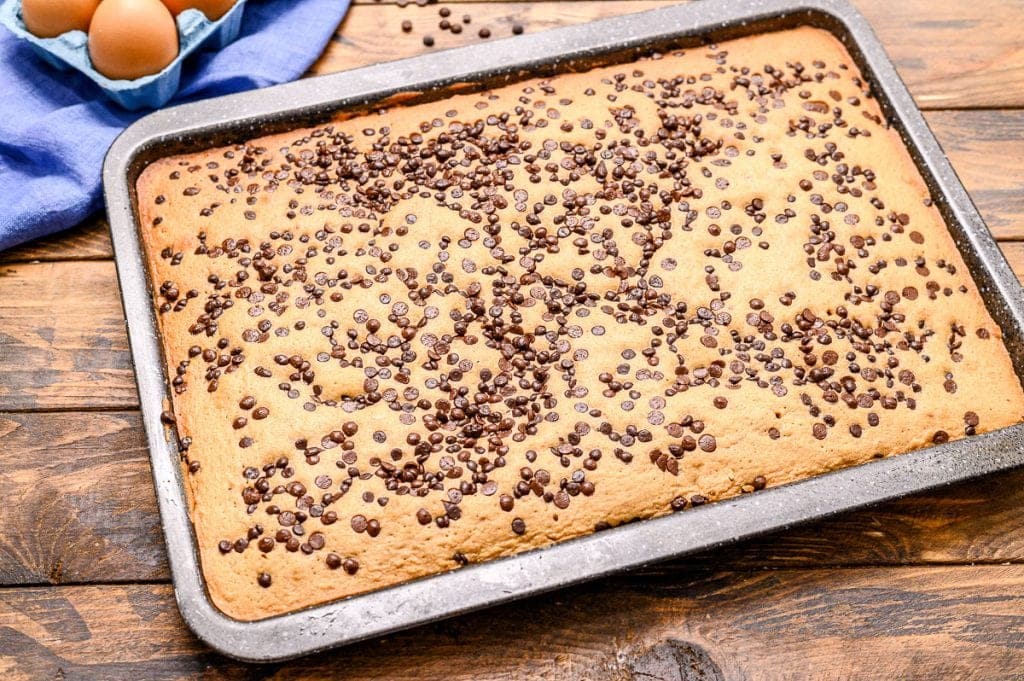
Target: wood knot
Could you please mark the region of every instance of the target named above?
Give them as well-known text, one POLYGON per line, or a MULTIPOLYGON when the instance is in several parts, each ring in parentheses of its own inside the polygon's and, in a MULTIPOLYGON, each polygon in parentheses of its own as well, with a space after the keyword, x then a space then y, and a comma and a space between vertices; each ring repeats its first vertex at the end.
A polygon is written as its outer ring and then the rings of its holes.
POLYGON ((703 647, 692 642, 670 639, 653 646, 638 656, 630 665, 631 678, 635 681, 724 681, 724 676, 720 668, 703 647))

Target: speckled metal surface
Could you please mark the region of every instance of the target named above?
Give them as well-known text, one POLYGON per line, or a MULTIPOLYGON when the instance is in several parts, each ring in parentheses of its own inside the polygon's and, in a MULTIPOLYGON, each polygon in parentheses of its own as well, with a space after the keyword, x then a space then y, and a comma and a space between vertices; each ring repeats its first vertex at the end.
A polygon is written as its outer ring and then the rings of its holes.
POLYGON ((166 435, 160 416, 168 391, 134 208, 134 181, 147 162, 172 153, 204 148, 324 120, 336 113, 405 92, 441 94, 453 84, 510 82, 520 77, 624 60, 657 47, 680 47, 806 24, 827 28, 841 38, 872 83, 888 117, 901 132, 948 223, 996 321, 1001 325, 1019 376, 1024 368, 1024 309, 1022 289, 866 21, 840 0, 704 0, 698 3, 647 12, 413 58, 160 111, 131 126, 112 146, 104 166, 105 194, 156 487, 178 603, 188 626, 213 648, 237 659, 265 662, 286 659, 736 541, 828 515, 1024 464, 1024 425, 875 462, 661 518, 634 523, 539 550, 465 568, 257 622, 242 622, 226 617, 212 605, 205 590, 185 498, 176 443, 166 435))

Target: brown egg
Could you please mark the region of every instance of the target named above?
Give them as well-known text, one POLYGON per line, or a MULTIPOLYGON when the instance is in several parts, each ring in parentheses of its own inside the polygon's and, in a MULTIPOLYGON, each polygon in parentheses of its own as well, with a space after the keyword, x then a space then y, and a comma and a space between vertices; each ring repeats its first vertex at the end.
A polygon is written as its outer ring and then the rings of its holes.
POLYGON ((214 21, 220 18, 231 9, 237 0, 162 0, 163 2, 171 12, 175 16, 188 9, 193 8, 199 10, 209 19, 214 21))
POLYGON ((89 30, 89 53, 94 67, 102 74, 114 80, 133 79, 157 73, 169 64, 177 56, 179 48, 177 27, 169 10, 158 0, 103 0, 94 15, 89 30))
POLYGON ((36 36, 43 38, 51 38, 72 30, 87 31, 92 17, 101 0, 23 0, 22 9, 22 17, 29 31, 36 36))

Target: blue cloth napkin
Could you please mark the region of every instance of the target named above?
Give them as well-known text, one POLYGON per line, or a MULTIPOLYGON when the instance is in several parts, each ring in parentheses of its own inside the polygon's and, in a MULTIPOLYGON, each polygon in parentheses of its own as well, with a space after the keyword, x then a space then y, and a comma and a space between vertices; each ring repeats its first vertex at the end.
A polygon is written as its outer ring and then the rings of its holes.
MULTIPOLYGON (((76 72, 60 72, 43 63, 25 43, 0 26, 0 250, 74 226, 102 207, 101 171, 104 155, 118 133, 148 111, 127 112, 111 101, 90 80, 76 72)), ((185 61, 180 91, 169 105, 286 82, 301 76, 323 51, 347 10, 350 0, 248 0, 239 39, 217 52, 198 52, 185 61)))

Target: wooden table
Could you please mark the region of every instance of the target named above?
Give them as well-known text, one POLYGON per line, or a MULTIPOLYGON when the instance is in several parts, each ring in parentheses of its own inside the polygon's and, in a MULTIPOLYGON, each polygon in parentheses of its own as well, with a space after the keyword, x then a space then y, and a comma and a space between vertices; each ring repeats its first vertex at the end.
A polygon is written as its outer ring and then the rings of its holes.
MULTIPOLYGON (((264 678, 510 679, 927 678, 1024 677, 1024 471, 914 497, 718 551, 277 666, 249 667, 214 654, 189 633, 178 614, 169 580, 106 224, 100 217, 63 235, 0 254, 0 492, 0 673, 5 678, 264 678)), ((858 0, 1017 272, 1024 271, 1024 1, 858 0)), ((455 17, 470 13, 473 23, 458 36, 437 30, 438 6, 417 7, 358 0, 313 72, 322 73, 421 53, 424 33, 435 35, 438 48, 477 41, 479 26, 503 37, 519 22, 528 32, 668 4, 657 0, 450 3, 455 17), (415 25, 412 34, 400 30, 406 18, 415 25)))

